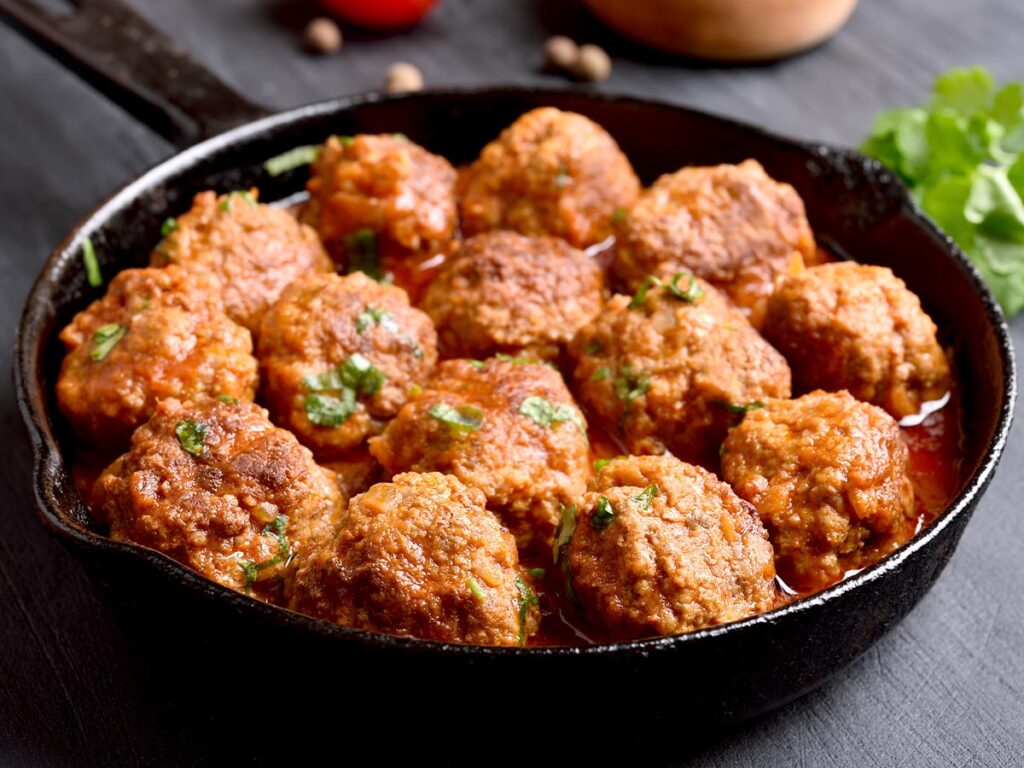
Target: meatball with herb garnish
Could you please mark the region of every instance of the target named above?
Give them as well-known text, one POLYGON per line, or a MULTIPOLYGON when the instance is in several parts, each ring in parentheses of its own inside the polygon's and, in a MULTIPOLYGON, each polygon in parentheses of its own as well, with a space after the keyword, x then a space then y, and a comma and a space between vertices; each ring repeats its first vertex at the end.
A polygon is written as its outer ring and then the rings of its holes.
POLYGON ((602 421, 608 430, 619 437, 629 452, 643 454, 670 452, 683 459, 709 466, 716 465, 718 448, 729 426, 746 411, 767 397, 789 397, 790 373, 784 358, 758 335, 746 319, 713 287, 690 274, 678 273, 667 280, 649 278, 632 298, 620 294, 612 298, 598 317, 580 331, 568 349, 574 362, 575 389, 591 415, 602 421))
POLYGON ((793 400, 768 400, 763 409, 749 413, 740 425, 731 430, 723 446, 722 473, 737 494, 755 505, 771 537, 780 574, 793 588, 803 591, 821 589, 841 579, 847 571, 870 565, 911 538, 916 527, 913 487, 908 476, 908 449, 897 423, 880 408, 858 401, 847 392, 831 393, 817 391, 793 400))
POLYGON ((600 311, 604 298, 603 272, 594 261, 562 240, 549 237, 527 237, 511 232, 492 232, 475 236, 467 240, 436 276, 420 305, 437 325, 441 353, 448 357, 486 358, 496 353, 523 354, 543 359, 553 359, 581 326, 588 322, 600 311))
POLYGON ((951 389, 951 368, 936 336, 938 328, 921 307, 919 299, 887 268, 843 262, 817 266, 784 281, 770 300, 764 326, 765 336, 784 354, 791 365, 797 390, 807 391, 818 388, 833 391, 845 389, 859 399, 878 405, 898 419, 918 413, 925 402, 942 398, 951 389))
POLYGON ((298 222, 285 210, 258 203, 256 190, 233 192, 218 196, 212 191, 202 192, 195 196, 191 210, 175 219, 169 219, 163 226, 164 238, 151 255, 151 266, 158 267, 170 263, 188 267, 204 267, 220 278, 224 311, 235 321, 256 334, 263 314, 291 282, 309 272, 332 272, 333 266, 314 231, 298 222))
POLYGON ((573 504, 584 490, 590 470, 585 421, 556 369, 522 358, 479 361, 457 360, 442 363, 426 387, 404 407, 380 436, 370 440, 370 450, 389 473, 443 471, 485 492, 489 508, 497 512, 522 545, 537 548, 549 546, 559 515, 559 504, 573 504))
POLYGON ((187 271, 173 265, 165 269, 130 269, 122 271, 111 281, 106 295, 75 316, 59 336, 67 350, 56 385, 57 404, 83 442, 101 451, 119 451, 126 447, 133 431, 151 416, 158 401, 168 397, 189 398, 205 395, 252 400, 257 384, 257 365, 249 332, 229 319, 220 309, 220 282, 211 274, 201 270, 187 271))
POLYGON ((447 160, 428 151, 399 134, 381 135, 336 136, 329 138, 312 166, 312 175, 306 186, 311 196, 301 217, 315 227, 330 252, 346 266, 348 272, 361 271, 378 278, 380 248, 396 248, 400 251, 428 255, 445 248, 454 235, 456 225, 455 170, 447 160))
POLYGON ((391 483, 379 483, 351 501, 345 520, 333 537, 301 556, 290 592, 290 608, 345 626, 437 641, 511 646, 523 645, 539 624, 538 602, 525 571, 520 567, 513 537, 487 508, 484 494, 449 475, 407 473, 396 476, 391 483))
POLYGON ((630 290, 635 290, 650 273, 664 279, 681 270, 692 272, 723 291, 759 328, 767 300, 780 278, 803 270, 805 260, 813 264, 816 258, 815 242, 800 197, 790 185, 774 181, 756 161, 749 160, 741 164, 686 168, 658 179, 617 224, 613 273, 630 290))
POLYGON ((754 509, 711 473, 667 455, 619 458, 602 467, 580 504, 572 531, 565 531, 565 539, 572 538, 559 555, 567 560, 573 594, 587 617, 610 632, 618 640, 687 632, 747 617, 771 609, 778 599, 771 543, 754 509))
POLYGON ((612 234, 612 223, 619 213, 633 204, 640 190, 639 182, 628 160, 614 140, 603 128, 582 115, 547 107, 533 110, 523 115, 482 150, 480 157, 459 176, 459 207, 463 232, 468 235, 496 229, 508 229, 532 236, 552 235, 563 238, 576 247, 584 247, 603 241, 612 234))
POLYGON ((111 539, 143 545, 167 555, 220 584, 268 599, 279 599, 282 581, 290 576, 292 557, 318 538, 327 537, 340 521, 344 500, 332 473, 316 465, 310 452, 288 432, 272 425, 263 409, 251 403, 207 399, 184 403, 172 398, 161 402, 151 420, 134 432, 130 449, 103 472, 93 490, 92 509, 110 525, 111 539))
POLYGON ((342 458, 347 450, 359 447, 369 436, 377 434, 427 378, 437 361, 436 334, 428 316, 409 305, 407 295, 400 288, 379 284, 359 272, 345 277, 332 274, 306 276, 292 284, 264 318, 258 348, 265 399, 276 423, 291 430, 322 459, 342 458))

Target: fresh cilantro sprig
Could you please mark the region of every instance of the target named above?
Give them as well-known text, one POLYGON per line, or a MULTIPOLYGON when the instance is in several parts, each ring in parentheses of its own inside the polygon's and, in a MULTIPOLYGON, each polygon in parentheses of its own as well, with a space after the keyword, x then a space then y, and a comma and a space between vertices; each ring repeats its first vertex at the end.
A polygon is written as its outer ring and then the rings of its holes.
POLYGON ((906 182, 919 204, 957 243, 978 268, 1008 316, 1024 308, 1024 110, 1024 83, 1014 82, 998 88, 992 75, 982 67, 953 69, 937 77, 929 105, 888 110, 879 114, 861 150, 882 162, 906 182))

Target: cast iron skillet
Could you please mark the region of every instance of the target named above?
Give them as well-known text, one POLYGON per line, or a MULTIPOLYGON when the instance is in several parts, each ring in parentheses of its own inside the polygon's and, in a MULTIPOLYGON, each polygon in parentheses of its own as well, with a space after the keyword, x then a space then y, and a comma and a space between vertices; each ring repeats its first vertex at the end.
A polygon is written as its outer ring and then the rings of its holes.
POLYGON ((16 0, 0 0, 0 7, 16 25, 181 147, 201 140, 124 186, 83 219, 50 256, 30 293, 18 332, 15 373, 19 403, 34 449, 36 494, 41 520, 129 604, 158 608, 179 629, 226 643, 289 652, 316 675, 356 668, 414 677, 437 696, 470 697, 500 690, 505 704, 520 691, 525 706, 536 705, 537 690, 521 683, 532 678, 585 704, 591 695, 619 702, 616 723, 629 714, 639 719, 693 717, 722 723, 767 710, 816 686, 854 659, 907 613, 929 589, 950 557, 1001 456, 1011 420, 1016 388, 1012 348, 1002 313, 972 265, 914 204, 902 185, 876 163, 852 151, 791 141, 739 123, 667 104, 571 91, 500 88, 437 91, 401 96, 366 95, 336 99, 270 116, 232 92, 146 23, 112 0, 84 1, 77 15, 61 20, 30 9, 16 0), (398 131, 458 164, 464 162, 521 113, 542 104, 577 111, 597 121, 615 137, 645 182, 681 166, 758 159, 771 175, 797 187, 819 240, 842 255, 891 267, 916 292, 953 347, 964 395, 963 482, 948 510, 904 548, 838 586, 769 614, 687 635, 592 647, 505 649, 437 644, 341 628, 255 601, 201 578, 161 554, 106 539, 93 525, 69 478, 67 459, 71 437, 54 404, 53 386, 63 352, 56 336, 73 315, 102 292, 87 285, 81 262, 81 242, 91 236, 107 277, 125 267, 143 264, 164 218, 186 209, 197 190, 259 187, 264 201, 280 200, 303 189, 305 168, 271 180, 261 169, 264 160, 296 146, 321 142, 327 135, 398 131))

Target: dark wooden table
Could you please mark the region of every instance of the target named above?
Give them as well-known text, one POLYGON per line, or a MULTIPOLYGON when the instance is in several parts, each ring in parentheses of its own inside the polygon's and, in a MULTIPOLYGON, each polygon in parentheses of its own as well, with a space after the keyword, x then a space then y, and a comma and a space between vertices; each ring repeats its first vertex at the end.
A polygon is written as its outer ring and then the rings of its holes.
MULTIPOLYGON (((787 62, 750 68, 686 65, 613 39, 570 2, 551 0, 449 0, 414 32, 391 37, 351 34, 341 55, 317 60, 299 53, 297 39, 313 5, 297 0, 221 0, 199 3, 136 0, 138 7, 228 81, 255 100, 281 108, 326 97, 380 87, 389 62, 407 59, 422 68, 428 84, 563 83, 538 71, 541 43, 556 31, 605 44, 616 59, 613 77, 599 89, 651 96, 738 117, 783 133, 847 144, 857 144, 879 108, 923 100, 934 73, 954 65, 984 63, 1001 78, 1024 79, 1024 5, 1017 0, 866 0, 839 37, 819 50, 787 62)), ((680 743, 674 762, 714 765, 912 766, 1020 764, 1024 750, 1024 485, 1024 426, 1018 418, 1003 465, 938 585, 901 625, 825 687, 774 713, 703 740, 680 743)), ((260 733, 247 739, 224 733, 206 710, 194 711, 180 689, 154 670, 164 663, 77 563, 38 523, 33 508, 29 455, 8 377, 2 377, 0 395, 6 448, 0 478, 0 765, 177 765, 251 763, 260 755, 260 733)), ((0 316, 10 344, 25 295, 47 253, 86 210, 134 174, 171 153, 172 148, 0 24, 0 316)), ((1012 323, 1018 349, 1024 349, 1024 317, 1012 323)), ((532 716, 557 728, 557 711, 532 716)), ((339 734, 327 734, 328 750, 336 751, 339 734)), ((529 760, 529 738, 515 740, 529 760)))

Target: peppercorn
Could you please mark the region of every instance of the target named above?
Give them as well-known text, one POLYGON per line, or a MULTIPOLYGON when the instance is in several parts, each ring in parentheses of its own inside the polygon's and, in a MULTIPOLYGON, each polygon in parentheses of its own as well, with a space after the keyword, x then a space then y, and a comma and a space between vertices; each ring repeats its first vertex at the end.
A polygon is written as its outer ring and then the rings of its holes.
POLYGON ((411 64, 403 62, 391 64, 387 71, 386 91, 390 93, 396 93, 422 90, 424 84, 422 74, 418 68, 411 64))
POLYGON ((611 61, 607 53, 597 45, 587 44, 579 47, 579 53, 572 74, 579 80, 586 82, 597 82, 608 78, 611 72, 611 61))
POLYGON ((338 51, 342 46, 343 40, 341 30, 334 21, 328 18, 319 17, 311 20, 305 28, 304 37, 304 43, 307 50, 316 54, 328 54, 338 51))

